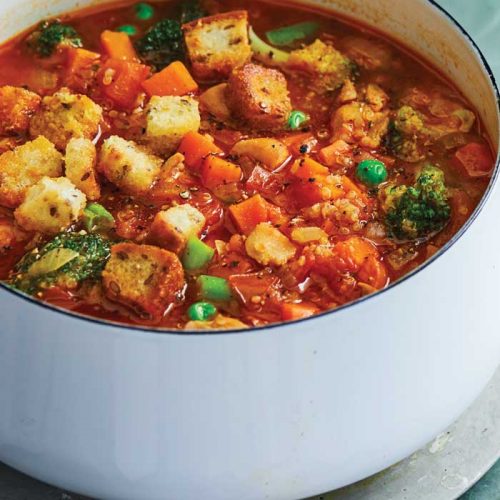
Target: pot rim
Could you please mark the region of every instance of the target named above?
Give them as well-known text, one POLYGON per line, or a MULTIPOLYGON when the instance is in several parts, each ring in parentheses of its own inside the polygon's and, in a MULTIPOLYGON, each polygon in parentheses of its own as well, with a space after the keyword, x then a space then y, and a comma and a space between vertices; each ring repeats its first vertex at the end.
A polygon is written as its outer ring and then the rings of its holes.
MULTIPOLYGON (((272 330, 276 331, 287 326, 303 324, 350 309, 368 300, 374 299, 397 287, 425 269, 439 259, 453 246, 457 243, 475 221, 489 199, 500 175, 500 150, 495 161, 495 166, 488 186, 482 198, 469 218, 456 234, 442 247, 435 254, 413 270, 398 280, 381 290, 348 303, 331 310, 327 310, 310 317, 291 321, 284 321, 263 326, 258 326, 247 329, 219 329, 199 331, 193 330, 177 330, 158 327, 148 327, 117 322, 110 320, 106 320, 71 311, 63 308, 40 300, 15 289, 0 281, 0 288, 13 295, 36 306, 47 309, 56 314, 62 314, 72 318, 85 321, 116 330, 129 330, 142 333, 188 336, 224 335, 245 334, 267 330, 272 330)), ((496 97, 497 107, 497 116, 500 121, 500 92, 493 71, 481 50, 466 29, 444 8, 434 0, 424 0, 448 19, 462 35, 479 58, 488 76, 496 97)))

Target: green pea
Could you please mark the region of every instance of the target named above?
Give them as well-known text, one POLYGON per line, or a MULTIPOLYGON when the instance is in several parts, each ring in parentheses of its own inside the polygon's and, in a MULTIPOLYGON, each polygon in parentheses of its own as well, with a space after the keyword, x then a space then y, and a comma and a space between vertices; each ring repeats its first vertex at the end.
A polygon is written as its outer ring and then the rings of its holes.
POLYGON ((137 34, 137 29, 135 26, 131 25, 122 25, 116 29, 116 31, 125 33, 130 36, 133 36, 137 34))
POLYGON ((146 3, 139 3, 135 6, 135 10, 137 18, 143 21, 146 21, 151 19, 154 15, 154 8, 150 5, 146 3))
POLYGON ((212 319, 217 313, 217 308, 212 304, 208 302, 198 302, 191 305, 188 309, 188 316, 191 320, 196 321, 206 321, 212 319))
POLYGON ((288 127, 293 130, 299 129, 308 119, 308 117, 304 112, 297 110, 293 110, 290 114, 288 120, 288 127))
POLYGON ((384 163, 378 160, 372 159, 367 159, 369 160, 364 160, 359 163, 356 170, 356 175, 359 180, 364 184, 372 187, 376 186, 380 184, 386 180, 388 175, 386 167, 384 163))

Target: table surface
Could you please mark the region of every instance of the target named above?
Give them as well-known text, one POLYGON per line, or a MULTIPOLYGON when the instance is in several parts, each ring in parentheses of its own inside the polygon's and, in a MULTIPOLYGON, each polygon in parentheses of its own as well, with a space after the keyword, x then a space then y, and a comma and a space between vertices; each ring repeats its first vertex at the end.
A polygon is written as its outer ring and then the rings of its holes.
MULTIPOLYGON (((500 461, 490 469, 500 454, 500 369, 489 386, 474 405, 454 424, 425 448, 404 461, 369 479, 343 489, 321 496, 322 500, 413 500, 453 500, 473 484, 489 469, 484 478, 462 496, 460 500, 500 500, 500 461)), ((440 4, 448 10, 470 33, 486 56, 495 74, 500 82, 500 52, 497 48, 500 37, 500 0, 438 0, 440 4)), ((28 477, 0 464, 0 500, 86 500, 79 495, 69 494, 28 477)))

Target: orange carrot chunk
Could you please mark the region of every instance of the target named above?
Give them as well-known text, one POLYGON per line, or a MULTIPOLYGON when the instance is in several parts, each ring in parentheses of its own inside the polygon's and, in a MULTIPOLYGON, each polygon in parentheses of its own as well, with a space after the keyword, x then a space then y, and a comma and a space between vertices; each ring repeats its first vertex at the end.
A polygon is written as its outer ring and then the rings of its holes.
POLYGON ((312 304, 304 303, 293 304, 295 303, 283 303, 281 306, 281 310, 282 320, 287 321, 302 319, 306 318, 318 313, 319 309, 312 304))
POLYGON ((130 38, 126 33, 107 30, 101 33, 101 43, 107 56, 114 59, 138 62, 138 57, 130 38))
POLYGON ((229 208, 229 212, 238 230, 242 233, 246 235, 250 234, 257 225, 263 222, 274 222, 280 215, 278 208, 264 199, 260 194, 257 194, 252 197, 242 202, 233 205, 229 208))
POLYGON ((102 67, 99 78, 102 90, 105 96, 112 100, 118 107, 128 109, 133 107, 142 88, 142 83, 147 77, 150 71, 148 67, 138 63, 134 62, 115 59, 109 59, 102 67))
POLYGON ((202 184, 209 189, 213 189, 219 186, 240 181, 242 174, 241 168, 238 166, 219 157, 210 155, 204 159, 201 171, 202 184))
POLYGON ((77 92, 85 93, 88 89, 96 75, 101 55, 81 48, 70 48, 67 53, 66 72, 65 70, 64 79, 65 85, 71 89, 77 92))
POLYGON ((323 165, 308 157, 300 159, 295 162, 291 169, 292 174, 299 179, 312 182, 311 179, 323 178, 329 175, 330 173, 329 169, 323 165))
POLYGON ((143 83, 143 87, 149 96, 182 96, 196 91, 198 86, 183 63, 179 61, 175 61, 158 73, 155 74, 143 83))
POLYGON ((211 155, 220 155, 224 153, 220 148, 216 146, 210 138, 197 132, 188 132, 183 138, 181 142, 178 151, 185 156, 185 165, 189 168, 197 172, 200 171, 204 159, 211 155))

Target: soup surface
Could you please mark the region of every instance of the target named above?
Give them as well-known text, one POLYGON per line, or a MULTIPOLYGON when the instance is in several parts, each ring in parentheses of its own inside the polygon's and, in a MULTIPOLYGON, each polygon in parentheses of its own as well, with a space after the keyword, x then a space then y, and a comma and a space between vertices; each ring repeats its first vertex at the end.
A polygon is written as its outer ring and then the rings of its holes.
POLYGON ((494 166, 493 155, 476 113, 457 90, 416 57, 382 37, 321 12, 263 2, 235 0, 108 5, 105 10, 85 10, 42 23, 3 46, 0 55, 0 278, 12 287, 69 310, 120 322, 180 329, 244 328, 307 317, 339 306, 386 287, 428 259, 460 229, 482 197, 494 166))

